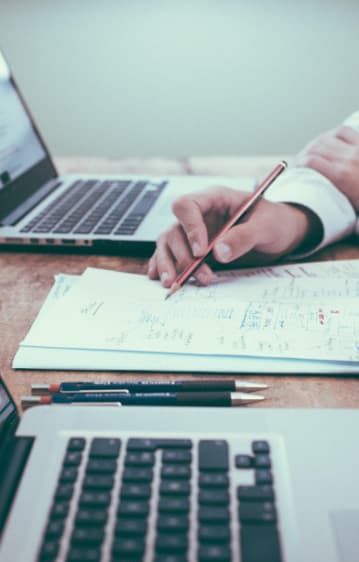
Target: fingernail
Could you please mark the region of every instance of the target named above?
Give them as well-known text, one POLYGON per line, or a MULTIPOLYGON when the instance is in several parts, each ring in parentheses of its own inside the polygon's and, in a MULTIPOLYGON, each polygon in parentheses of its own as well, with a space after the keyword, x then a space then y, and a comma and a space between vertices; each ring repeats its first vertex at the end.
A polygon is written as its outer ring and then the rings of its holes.
POLYGON ((200 254, 200 246, 198 242, 194 242, 192 245, 192 252, 194 256, 199 256, 200 254))
POLYGON ((223 243, 220 243, 216 245, 216 252, 218 256, 221 260, 225 262, 230 260, 232 255, 231 249, 228 245, 223 243))
POLYGON ((167 272, 163 272, 161 275, 161 281, 163 285, 164 283, 164 285, 168 282, 169 278, 169 274, 167 272))

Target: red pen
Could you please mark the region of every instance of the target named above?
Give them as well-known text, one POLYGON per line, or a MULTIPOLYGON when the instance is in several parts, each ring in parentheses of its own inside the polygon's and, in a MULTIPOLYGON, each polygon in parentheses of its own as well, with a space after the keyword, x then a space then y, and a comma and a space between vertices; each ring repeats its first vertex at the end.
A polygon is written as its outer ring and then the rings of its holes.
POLYGON ((188 265, 182 273, 178 275, 168 292, 165 298, 167 299, 184 285, 185 283, 203 262, 205 259, 213 249, 218 239, 224 235, 225 233, 242 219, 247 212, 251 209, 266 190, 278 177, 283 172, 287 166, 287 162, 282 161, 275 166, 275 167, 259 184, 257 187, 247 200, 242 204, 234 215, 224 225, 218 233, 209 244, 205 253, 188 265))

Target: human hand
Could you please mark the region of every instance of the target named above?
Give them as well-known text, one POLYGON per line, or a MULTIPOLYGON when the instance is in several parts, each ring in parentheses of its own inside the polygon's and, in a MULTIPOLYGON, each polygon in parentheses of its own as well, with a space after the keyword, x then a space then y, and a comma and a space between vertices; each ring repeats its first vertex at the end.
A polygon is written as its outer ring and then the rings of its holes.
POLYGON ((296 166, 312 168, 317 171, 330 180, 350 201, 358 213, 359 209, 359 133, 353 129, 347 126, 340 126, 335 129, 322 134, 309 143, 297 156, 296 161, 296 166))
MULTIPOLYGON (((160 279, 164 287, 170 287, 178 274, 197 257, 204 255, 209 242, 249 196, 248 192, 239 191, 224 187, 218 187, 194 194, 182 196, 173 203, 173 212, 179 221, 159 236, 155 251, 148 264, 148 276, 152 279, 160 279)), ((233 227, 217 241, 212 253, 213 261, 224 264, 238 265, 239 260, 242 265, 261 265, 272 262, 301 245, 309 233, 322 229, 311 212, 295 206, 282 203, 274 203, 262 198, 257 203, 254 208, 243 221, 233 227)), ((203 263, 193 275, 203 285, 209 284, 215 277, 209 263, 203 263)))

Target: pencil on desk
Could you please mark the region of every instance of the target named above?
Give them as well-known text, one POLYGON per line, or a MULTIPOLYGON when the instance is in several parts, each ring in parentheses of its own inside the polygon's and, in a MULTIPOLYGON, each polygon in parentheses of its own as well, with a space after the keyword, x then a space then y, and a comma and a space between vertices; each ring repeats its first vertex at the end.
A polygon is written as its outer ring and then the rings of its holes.
POLYGON ((235 214, 228 220, 214 238, 209 243, 205 253, 201 256, 193 260, 185 269, 182 273, 178 275, 166 295, 165 299, 167 299, 181 288, 188 280, 191 276, 199 267, 210 253, 219 239, 244 217, 247 212, 252 209, 257 202, 266 190, 278 177, 285 169, 288 164, 284 161, 280 161, 275 167, 259 184, 252 194, 249 197, 239 208, 235 214))

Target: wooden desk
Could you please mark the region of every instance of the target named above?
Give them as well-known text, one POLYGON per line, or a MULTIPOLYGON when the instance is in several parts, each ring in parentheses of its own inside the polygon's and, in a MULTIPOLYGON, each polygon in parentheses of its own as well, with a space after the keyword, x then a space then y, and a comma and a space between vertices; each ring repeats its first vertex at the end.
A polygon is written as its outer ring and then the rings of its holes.
MULTIPOLYGON (((30 394, 31 383, 67 380, 116 380, 121 376, 135 380, 141 378, 140 373, 120 374, 101 372, 80 373, 76 372, 14 371, 11 365, 19 343, 24 338, 41 307, 53 283, 54 275, 60 272, 71 274, 81 274, 88 266, 140 273, 146 273, 146 261, 142 259, 92 255, 76 255, 0 252, 0 370, 19 407, 21 395, 30 394)), ((81 158, 77 159, 59 158, 57 162, 59 172, 122 173, 182 174, 196 174, 250 176, 261 177, 280 159, 274 156, 259 158, 218 157, 212 158, 192 158, 175 160, 157 159, 131 159, 125 160, 89 159, 81 158)), ((246 378, 265 382, 271 386, 265 393, 268 399, 256 407, 359 407, 359 381, 355 378, 296 376, 251 376, 246 378)), ((352 239, 331 247, 313 256, 312 261, 334 259, 359 259, 359 249, 352 239)), ((145 376, 160 379, 178 376, 173 374, 155 374, 145 376)), ((183 377, 193 378, 193 375, 183 374, 183 377)))

